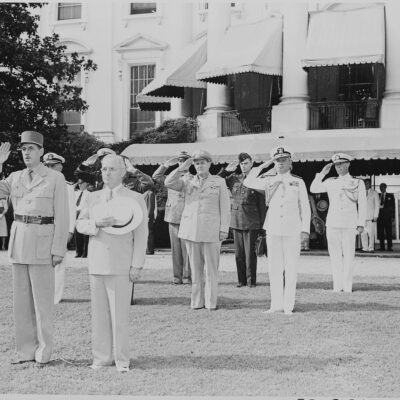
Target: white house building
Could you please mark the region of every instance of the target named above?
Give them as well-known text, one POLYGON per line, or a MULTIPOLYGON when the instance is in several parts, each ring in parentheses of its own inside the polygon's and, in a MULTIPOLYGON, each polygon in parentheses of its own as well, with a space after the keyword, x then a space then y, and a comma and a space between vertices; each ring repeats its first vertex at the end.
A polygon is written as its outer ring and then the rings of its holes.
MULTIPOLYGON (((400 173, 400 97, 400 1, 386 0, 377 2, 327 3, 288 1, 271 3, 258 1, 230 2, 219 1, 203 2, 170 1, 149 3, 126 2, 51 3, 41 9, 40 31, 44 35, 56 32, 69 50, 88 55, 98 66, 97 71, 78 77, 83 87, 83 96, 90 106, 84 115, 65 113, 60 119, 76 130, 82 129, 108 142, 127 140, 145 128, 159 125, 165 119, 187 116, 198 118, 197 143, 166 145, 133 145, 124 151, 139 164, 156 164, 164 161, 180 150, 190 151, 200 147, 210 151, 219 163, 232 161, 241 150, 253 154, 256 161, 266 160, 269 149, 280 143, 288 144, 295 152, 296 168, 309 175, 336 151, 348 152, 356 158, 355 173, 373 175, 400 173)), ((396 215, 396 237, 399 238, 399 221, 396 215)), ((396 186, 399 179, 390 182, 396 186)))

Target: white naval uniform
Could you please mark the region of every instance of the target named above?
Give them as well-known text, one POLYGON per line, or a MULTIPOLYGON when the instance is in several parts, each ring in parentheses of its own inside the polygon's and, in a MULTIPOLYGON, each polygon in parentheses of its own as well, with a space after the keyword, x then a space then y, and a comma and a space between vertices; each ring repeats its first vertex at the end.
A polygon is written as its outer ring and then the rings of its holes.
MULTIPOLYGON (((65 269, 66 257, 64 257, 62 262, 54 267, 55 275, 55 283, 54 304, 58 304, 61 300, 63 295, 65 282, 65 269)), ((75 229, 76 215, 75 197, 74 186, 68 183, 67 184, 68 201, 69 211, 69 233, 73 234, 75 229)))
POLYGON ((334 178, 329 178, 322 182, 324 175, 318 172, 309 189, 313 193, 318 193, 327 192, 329 199, 329 206, 326 223, 327 231, 328 250, 330 255, 333 279, 333 291, 339 291, 352 292, 353 268, 353 262, 355 251, 355 238, 358 226, 365 227, 367 205, 365 185, 362 180, 355 178, 348 174, 334 178))
POLYGON ((376 237, 377 219, 379 215, 380 204, 379 195, 376 191, 371 188, 367 190, 366 198, 367 198, 366 223, 365 230, 361 234, 362 249, 365 251, 373 251, 376 237), (375 221, 372 220, 375 219, 375 221))
POLYGON ((301 232, 309 233, 311 214, 307 191, 303 179, 293 175, 289 172, 263 178, 255 178, 260 171, 258 167, 253 169, 244 181, 245 186, 258 190, 263 189, 265 193, 268 210, 263 227, 267 234, 267 240, 270 287, 271 293, 271 304, 270 309, 274 311, 281 311, 290 312, 294 309, 297 278, 297 264, 300 253, 301 237, 301 232))

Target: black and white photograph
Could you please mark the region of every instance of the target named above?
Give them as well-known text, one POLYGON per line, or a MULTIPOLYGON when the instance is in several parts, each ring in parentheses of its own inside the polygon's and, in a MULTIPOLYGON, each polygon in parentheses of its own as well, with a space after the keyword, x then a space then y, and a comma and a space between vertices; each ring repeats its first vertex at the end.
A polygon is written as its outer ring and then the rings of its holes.
POLYGON ((396 0, 368 1, 245 0, 240 2, 184 0, 148 2, 108 0, 49 2, 0 2, 0 343, 0 399, 74 398, 204 397, 286 399, 400 399, 400 2, 396 0))

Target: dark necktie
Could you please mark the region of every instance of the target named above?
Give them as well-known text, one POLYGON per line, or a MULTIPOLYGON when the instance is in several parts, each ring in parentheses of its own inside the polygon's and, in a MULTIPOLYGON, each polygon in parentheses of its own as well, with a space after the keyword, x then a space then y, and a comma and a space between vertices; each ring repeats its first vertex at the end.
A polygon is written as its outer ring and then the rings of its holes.
POLYGON ((76 206, 79 206, 82 198, 83 192, 82 190, 78 197, 76 204, 76 206))
POLYGON ((31 170, 29 170, 28 175, 29 182, 31 183, 33 179, 33 171, 31 170))

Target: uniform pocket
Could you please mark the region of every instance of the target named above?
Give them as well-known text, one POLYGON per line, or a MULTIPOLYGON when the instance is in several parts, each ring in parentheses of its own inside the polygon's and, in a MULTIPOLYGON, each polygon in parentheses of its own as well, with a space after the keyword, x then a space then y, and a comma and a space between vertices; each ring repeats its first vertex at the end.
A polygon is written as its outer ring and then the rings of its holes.
POLYGON ((38 259, 46 259, 51 258, 51 250, 53 241, 54 233, 54 225, 39 225, 38 227, 37 238, 36 255, 38 259))

